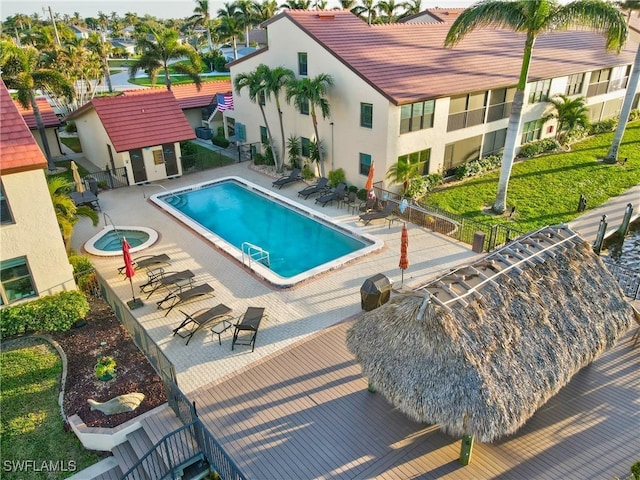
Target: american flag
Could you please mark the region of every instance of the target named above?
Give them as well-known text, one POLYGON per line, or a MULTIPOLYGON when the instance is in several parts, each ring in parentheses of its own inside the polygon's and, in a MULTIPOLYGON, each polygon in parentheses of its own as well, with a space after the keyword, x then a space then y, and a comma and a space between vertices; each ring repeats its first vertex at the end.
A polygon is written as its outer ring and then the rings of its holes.
POLYGON ((217 102, 219 111, 232 110, 234 109, 233 96, 232 92, 224 94, 217 94, 217 102))

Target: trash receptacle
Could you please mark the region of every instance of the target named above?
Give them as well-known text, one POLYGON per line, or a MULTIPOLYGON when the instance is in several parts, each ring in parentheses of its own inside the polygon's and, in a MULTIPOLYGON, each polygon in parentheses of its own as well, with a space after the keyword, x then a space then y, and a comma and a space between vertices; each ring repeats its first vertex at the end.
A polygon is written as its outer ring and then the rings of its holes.
POLYGON ((98 186, 96 178, 92 177, 93 176, 89 176, 84 179, 87 181, 90 192, 97 196, 98 194, 98 186))
POLYGON ((368 311, 375 309, 388 302, 390 298, 390 294, 392 286, 391 282, 388 277, 382 274, 378 274, 366 279, 361 288, 361 306, 363 310, 368 311))
POLYGON ((476 253, 482 253, 484 250, 485 233, 483 232, 476 232, 474 234, 472 247, 472 251, 476 253))

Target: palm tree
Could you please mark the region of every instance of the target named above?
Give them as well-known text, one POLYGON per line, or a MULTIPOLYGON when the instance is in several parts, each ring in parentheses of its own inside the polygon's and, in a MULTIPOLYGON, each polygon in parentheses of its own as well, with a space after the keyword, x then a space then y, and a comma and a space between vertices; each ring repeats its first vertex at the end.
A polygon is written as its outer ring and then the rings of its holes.
POLYGON ((97 213, 90 207, 85 205, 81 206, 76 206, 68 194, 73 188, 73 184, 61 176, 53 176, 48 179, 48 188, 58 223, 67 252, 68 254, 71 249, 71 244, 70 240, 72 235, 74 226, 78 221, 80 217, 86 217, 91 219, 93 226, 97 226, 99 221, 97 213))
POLYGON ((385 23, 393 23, 396 19, 395 11, 403 5, 396 4, 395 0, 380 0, 377 4, 377 8, 379 12, 383 15, 386 21, 385 23))
POLYGON ((422 169, 424 168, 425 162, 412 162, 407 158, 400 159, 388 169, 386 178, 393 183, 402 184, 402 194, 404 195, 412 179, 421 176, 422 169))
POLYGON ((249 47, 249 30, 253 23, 253 3, 249 0, 236 0, 235 5, 236 9, 240 22, 244 29, 245 47, 249 47))
POLYGON ((265 0, 261 3, 254 3, 254 10, 256 17, 256 21, 258 24, 263 22, 275 16, 278 9, 277 0, 265 0))
POLYGON ((239 96, 244 88, 248 89, 250 99, 252 103, 257 103, 259 107, 267 131, 269 147, 273 155, 277 171, 282 171, 282 164, 278 155, 277 157, 270 126, 267 119, 264 107, 261 100, 266 96, 266 91, 264 79, 265 68, 269 68, 261 64, 256 70, 248 73, 242 73, 236 76, 234 80, 234 86, 239 96))
POLYGON ((129 74, 132 78, 140 68, 146 70, 153 85, 161 68, 164 73, 167 89, 171 91, 171 80, 168 67, 170 59, 189 58, 190 64, 174 63, 173 68, 179 73, 185 74, 190 77, 199 89, 201 84, 201 79, 199 74, 201 70, 201 59, 190 45, 180 45, 179 40, 179 33, 175 30, 157 30, 147 26, 147 30, 152 36, 154 40, 150 40, 145 36, 140 37, 137 42, 137 46, 142 52, 141 57, 129 67, 129 74))
POLYGON ((270 100, 272 95, 273 96, 278 114, 281 137, 281 153, 279 158, 274 156, 276 159, 276 165, 279 172, 283 166, 284 165, 285 135, 283 123, 283 114, 280 102, 280 94, 287 84, 295 78, 293 71, 284 67, 276 67, 272 69, 265 65, 260 65, 259 69, 263 78, 264 84, 264 91, 266 98, 270 100))
MULTIPOLYGON (((293 79, 287 83, 286 94, 286 99, 288 103, 293 99, 297 109, 300 110, 302 106, 308 104, 310 107, 310 115, 312 120, 316 142, 320 142, 318 130, 316 108, 319 108, 324 119, 330 116, 330 105, 326 97, 327 92, 329 87, 333 85, 333 79, 331 75, 322 73, 312 79, 307 78, 293 79)), ((325 176, 323 152, 319 149, 318 153, 321 175, 325 176)))
POLYGON ((640 45, 637 50, 630 78, 628 83, 626 92, 615 133, 609 151, 604 159, 605 163, 616 163, 618 159, 618 154, 621 142, 628 123, 629 117, 635 94, 638 88, 640 76, 640 45))
POLYGON ((417 14, 421 12, 421 1, 423 0, 409 0, 403 4, 404 8, 406 9, 404 13, 400 16, 401 18, 417 14))
POLYGON ((453 23, 445 39, 445 46, 452 47, 459 43, 467 34, 476 29, 489 26, 501 28, 507 28, 526 35, 521 70, 509 120, 497 193, 493 208, 496 213, 502 213, 506 210, 507 190, 522 121, 522 111, 530 64, 536 38, 539 34, 576 27, 588 28, 606 37, 606 47, 619 52, 627 37, 627 27, 622 13, 612 5, 600 0, 579 0, 563 5, 558 4, 555 0, 517 0, 513 1, 495 0, 484 0, 463 11, 453 23))
POLYGON ((101 60, 102 66, 102 70, 109 92, 113 92, 113 89, 110 75, 110 71, 108 61, 109 56, 113 53, 113 47, 111 43, 102 41, 101 37, 96 33, 92 33, 89 38, 87 44, 89 49, 97 55, 101 60))
POLYGON ((0 65, 3 69, 3 77, 8 88, 16 89, 18 102, 25 108, 32 108, 48 164, 48 168, 51 172, 56 168, 49 146, 42 117, 36 101, 36 90, 45 88, 57 94, 72 98, 74 94, 72 87, 66 80, 62 74, 57 71, 41 67, 39 61, 39 52, 32 46, 19 47, 10 41, 1 41, 0 46, 0 65))
POLYGON ((623 10, 627 12, 627 24, 628 24, 633 10, 640 10, 640 0, 625 0, 623 1, 618 1, 614 3, 623 10))
POLYGON ((311 0, 290 0, 280 5, 280 8, 294 10, 306 10, 310 9, 311 4, 311 0))
POLYGON ((357 6, 351 11, 356 15, 366 20, 369 25, 376 20, 377 14, 375 0, 362 0, 362 6, 357 6))
POLYGON ((191 24, 195 27, 202 25, 206 28, 208 48, 208 53, 211 54, 213 53, 213 45, 212 41, 210 28, 209 1, 207 0, 195 0, 197 5, 194 9, 194 14, 188 19, 191 24))
POLYGON ((578 127, 586 127, 589 122, 588 109, 585 103, 585 97, 572 98, 563 94, 559 94, 548 100, 555 112, 545 118, 557 118, 557 125, 555 139, 561 144, 565 143, 568 136, 578 127))
POLYGON ((222 8, 217 11, 217 15, 220 23, 217 29, 217 32, 220 38, 232 40, 232 44, 234 56, 234 60, 238 58, 237 53, 237 37, 242 34, 243 28, 238 18, 238 13, 236 5, 231 3, 224 3, 224 8, 222 8))

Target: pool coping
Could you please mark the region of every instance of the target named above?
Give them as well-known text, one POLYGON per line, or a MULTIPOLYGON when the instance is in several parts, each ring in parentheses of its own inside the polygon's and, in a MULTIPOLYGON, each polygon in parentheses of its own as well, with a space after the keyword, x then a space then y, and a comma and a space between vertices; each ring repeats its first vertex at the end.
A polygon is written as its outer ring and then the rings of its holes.
POLYGON ((319 212, 305 205, 237 176, 227 176, 216 179, 198 183, 185 187, 181 187, 152 195, 149 200, 180 223, 194 231, 217 249, 225 253, 273 286, 280 288, 291 288, 301 283, 327 272, 334 270, 363 257, 384 248, 384 242, 375 237, 350 226, 338 222, 329 216, 319 212), (313 219, 332 229, 355 238, 366 244, 364 247, 291 277, 282 277, 255 260, 245 264, 242 251, 181 212, 166 202, 162 198, 204 188, 215 184, 233 181, 256 193, 266 197, 288 208, 313 219))
POLYGON ((150 247, 158 241, 159 235, 157 231, 148 227, 136 226, 118 226, 109 225, 106 226, 84 243, 83 247, 86 252, 94 256, 107 257, 119 256, 122 255, 122 250, 108 251, 97 249, 94 245, 99 240, 108 233, 113 230, 120 231, 138 231, 146 233, 149 235, 149 239, 140 245, 130 248, 130 253, 134 253, 150 247))

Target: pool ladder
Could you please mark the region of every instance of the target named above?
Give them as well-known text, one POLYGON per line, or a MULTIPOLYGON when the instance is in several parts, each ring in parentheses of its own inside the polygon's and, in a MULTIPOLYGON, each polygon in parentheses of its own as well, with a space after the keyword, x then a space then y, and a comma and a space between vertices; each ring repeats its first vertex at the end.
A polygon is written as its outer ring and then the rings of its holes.
POLYGON ((243 242, 241 246, 242 254, 242 260, 244 265, 251 267, 251 262, 256 261, 270 268, 270 256, 269 252, 259 247, 248 242, 243 242), (247 261, 244 261, 246 257, 247 261))

